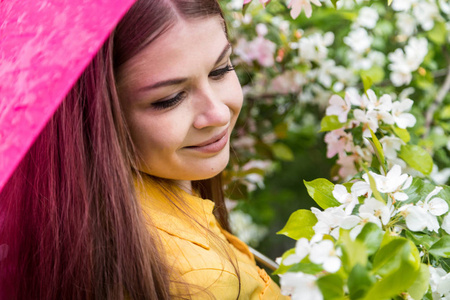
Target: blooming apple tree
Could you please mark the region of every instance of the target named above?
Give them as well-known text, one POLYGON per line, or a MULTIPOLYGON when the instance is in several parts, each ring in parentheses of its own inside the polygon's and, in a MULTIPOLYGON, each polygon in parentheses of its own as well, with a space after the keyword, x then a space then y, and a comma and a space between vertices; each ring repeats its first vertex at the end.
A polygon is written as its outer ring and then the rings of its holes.
MULTIPOLYGON (((320 244, 323 239, 332 240, 335 246, 330 251, 342 260, 348 250, 339 246, 348 235, 347 243, 355 243, 367 224, 376 224, 383 234, 404 238, 430 231, 437 237, 443 232, 441 227, 446 214, 443 202, 433 199, 448 201, 446 188, 427 198, 437 186, 448 183, 450 172, 450 57, 448 48, 450 41, 450 3, 446 0, 227 0, 223 5, 229 26, 228 30, 234 51, 233 63, 243 86, 245 103, 233 137, 232 146, 236 154, 224 176, 228 198, 233 199, 246 199, 255 189, 265 189, 264 177, 278 170, 280 162, 294 160, 296 150, 290 147, 287 139, 308 127, 318 133, 313 136, 326 142, 326 156, 336 164, 330 171, 330 181, 311 181, 328 187, 327 194, 334 200, 328 209, 333 208, 337 218, 344 213, 337 223, 328 224, 330 214, 322 215, 314 209, 312 214, 318 221, 321 234, 308 236, 309 247, 320 244), (415 224, 418 218, 413 216, 426 217, 426 224, 415 224), (384 217, 374 217, 375 210, 384 217), (412 191, 420 191, 417 197, 412 191), (345 219, 344 228, 340 222, 345 219), (323 231, 329 226, 330 232, 323 231)), ((419 253, 425 254, 418 261, 437 268, 440 260, 419 247, 419 253)), ((295 276, 306 286, 317 281, 317 273, 307 271, 302 275, 297 272, 295 276)), ((448 269, 430 271, 430 281, 444 289, 446 280, 437 277, 448 269)), ((314 263, 307 254, 303 259, 323 267, 325 263, 314 263)), ((373 253, 367 259, 367 263, 373 264, 373 253)), ((325 265, 332 265, 338 260, 333 259, 325 265)), ((381 273, 370 273, 378 279, 381 273)), ((341 263, 339 274, 346 265, 341 263)), ((310 193, 312 183, 306 187, 310 193)))

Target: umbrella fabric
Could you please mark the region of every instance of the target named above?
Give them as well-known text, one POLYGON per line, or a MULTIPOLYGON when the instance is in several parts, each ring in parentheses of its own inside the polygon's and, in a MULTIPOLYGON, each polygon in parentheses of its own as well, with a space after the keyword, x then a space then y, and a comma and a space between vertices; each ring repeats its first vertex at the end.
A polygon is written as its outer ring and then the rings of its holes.
POLYGON ((135 0, 0 0, 0 191, 33 142, 57 108, 61 101, 117 23, 135 0))

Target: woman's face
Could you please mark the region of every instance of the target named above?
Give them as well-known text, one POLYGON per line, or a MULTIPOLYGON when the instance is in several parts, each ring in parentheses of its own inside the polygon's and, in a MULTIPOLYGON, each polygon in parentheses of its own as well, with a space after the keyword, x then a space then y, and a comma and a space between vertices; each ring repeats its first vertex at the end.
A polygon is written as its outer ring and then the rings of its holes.
POLYGON ((229 161, 230 134, 234 126, 242 105, 243 97, 241 87, 230 63, 231 47, 225 35, 222 20, 218 17, 204 18, 178 22, 146 48, 123 65, 118 74, 119 96, 132 137, 141 160, 139 164, 140 170, 151 175, 163 178, 185 181, 211 178, 223 170, 229 161))

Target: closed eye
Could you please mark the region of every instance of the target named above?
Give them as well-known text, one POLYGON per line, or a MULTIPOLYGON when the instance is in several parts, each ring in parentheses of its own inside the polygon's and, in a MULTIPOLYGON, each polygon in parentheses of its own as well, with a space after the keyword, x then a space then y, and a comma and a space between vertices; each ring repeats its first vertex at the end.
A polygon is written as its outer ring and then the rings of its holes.
POLYGON ((186 96, 186 92, 183 91, 179 93, 172 98, 164 100, 156 101, 158 102, 153 102, 151 105, 154 109, 161 110, 169 108, 174 106, 181 102, 186 96))
POLYGON ((234 70, 234 68, 231 64, 227 64, 224 68, 216 69, 209 73, 208 77, 209 77, 214 80, 219 80, 223 78, 227 73, 234 70))

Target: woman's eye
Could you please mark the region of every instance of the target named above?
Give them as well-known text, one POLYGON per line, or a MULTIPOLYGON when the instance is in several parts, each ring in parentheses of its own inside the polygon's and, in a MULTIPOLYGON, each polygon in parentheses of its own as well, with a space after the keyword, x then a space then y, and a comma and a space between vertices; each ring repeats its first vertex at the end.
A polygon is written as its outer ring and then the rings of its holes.
POLYGON ((210 72, 208 76, 214 80, 219 80, 223 78, 227 73, 234 70, 234 67, 230 64, 229 64, 223 68, 217 69, 211 72, 210 72))
POLYGON ((186 95, 186 91, 185 93, 184 91, 179 93, 174 97, 169 99, 163 100, 158 101, 151 104, 152 107, 156 109, 161 110, 169 108, 174 106, 181 102, 185 97, 186 95))

